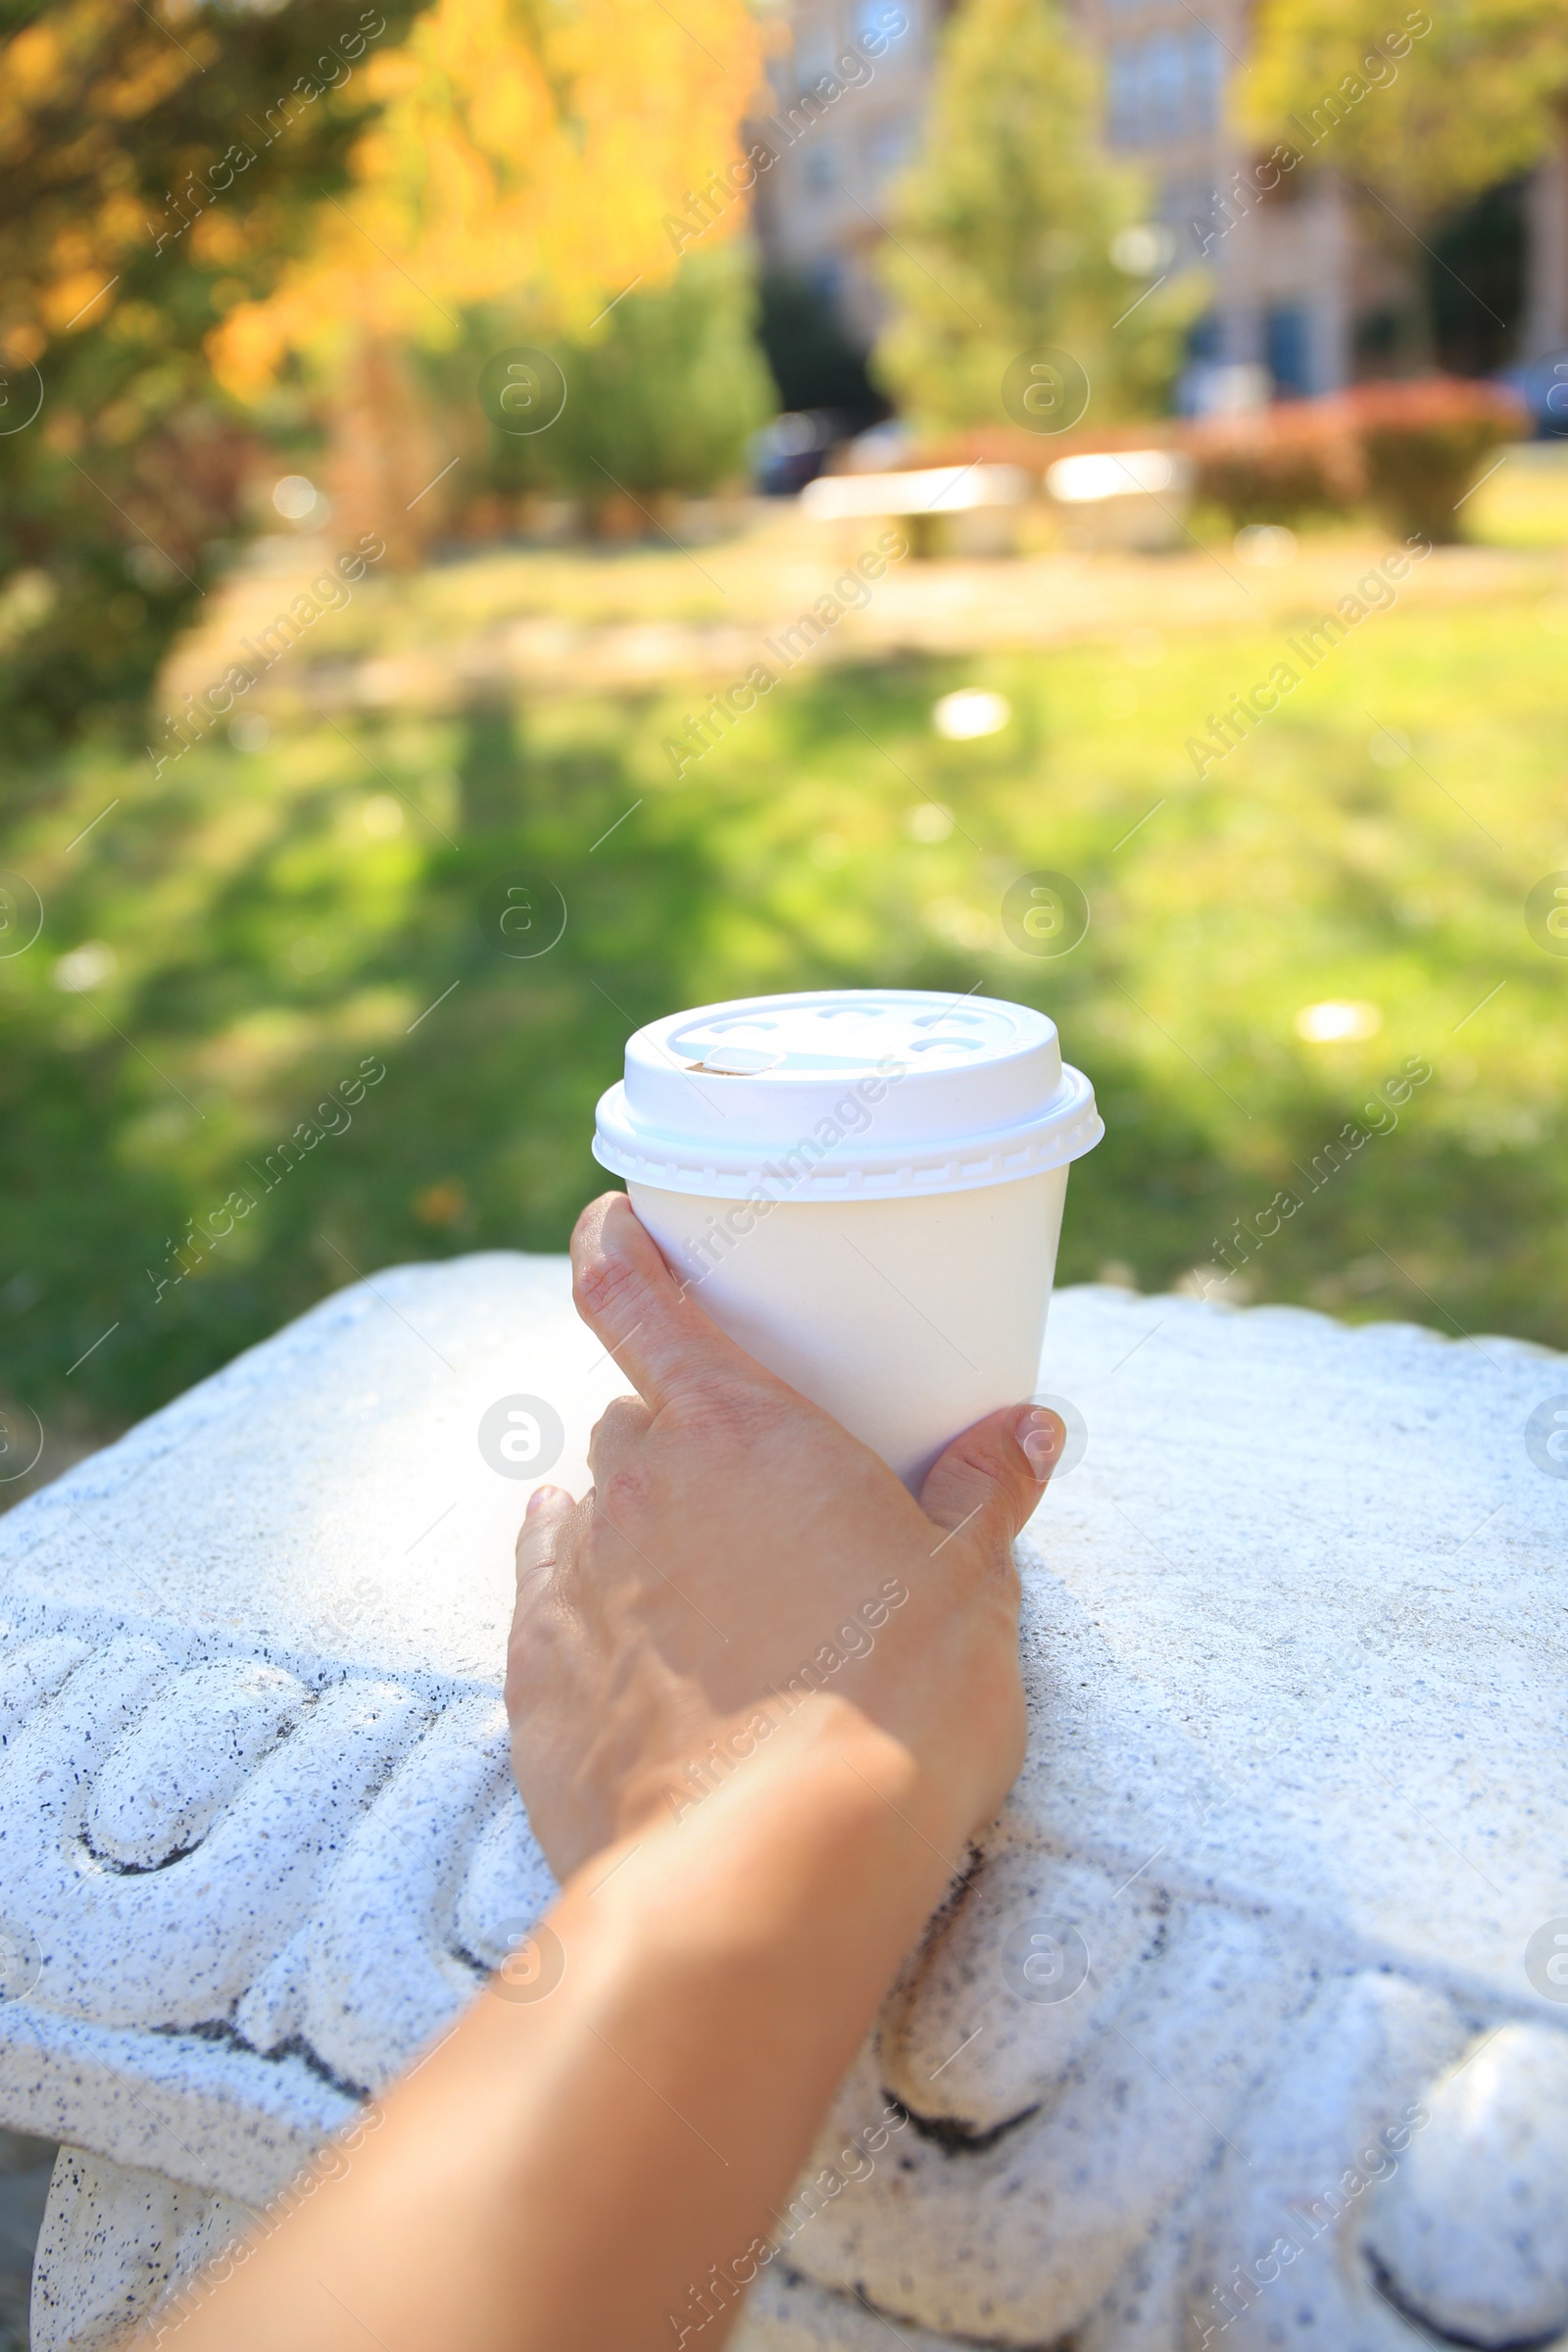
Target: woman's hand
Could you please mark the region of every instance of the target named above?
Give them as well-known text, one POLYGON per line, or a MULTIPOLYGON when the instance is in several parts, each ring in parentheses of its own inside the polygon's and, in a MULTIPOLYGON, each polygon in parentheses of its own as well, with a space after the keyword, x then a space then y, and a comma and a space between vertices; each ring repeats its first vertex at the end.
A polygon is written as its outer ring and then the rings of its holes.
POLYGON ((1064 1440, 1060 1422, 1045 1408, 1008 1407, 959 1437, 931 1471, 917 1504, 877 1455, 735 1346, 678 1285, 622 1194, 591 1203, 572 1236, 577 1309, 641 1394, 612 1404, 592 1436, 593 1490, 578 1503, 556 1488, 536 1493, 517 1544, 518 1595, 507 1675, 517 1781, 547 1855, 562 1881, 604 1847, 679 1823, 711 1792, 831 1749, 846 1770, 868 1776, 954 1866, 969 1834, 996 1812, 1022 1762, 1024 1720, 1016 1643, 1018 1588, 1008 1544, 1036 1505, 1064 1440))
POLYGON ((654 2352, 692 2341, 718 2352, 749 2283, 771 2262, 776 2213, 898 1965, 942 1894, 968 1833, 998 1808, 1024 1743, 1008 1538, 1028 1515, 1063 1439, 1055 1417, 1014 1407, 970 1430, 938 1463, 917 1505, 877 1457, 728 1342, 676 1283, 618 1194, 588 1209, 573 1238, 578 1306, 642 1394, 613 1405, 594 1436, 590 1496, 543 1491, 524 1525, 508 1682, 518 1780, 564 1891, 551 1912, 450 2034, 387 2099, 334 2179, 253 2243, 224 2284, 207 2283, 175 2334, 183 2352, 352 2352, 369 2338, 389 2352, 654 2352))

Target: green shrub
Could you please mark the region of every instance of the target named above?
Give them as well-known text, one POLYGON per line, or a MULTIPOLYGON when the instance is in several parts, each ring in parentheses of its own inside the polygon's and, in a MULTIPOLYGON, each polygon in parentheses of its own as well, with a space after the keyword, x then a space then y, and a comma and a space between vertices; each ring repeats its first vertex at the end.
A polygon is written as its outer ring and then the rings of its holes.
POLYGON ((1343 514, 1369 503, 1401 538, 1419 532, 1436 544, 1458 539, 1460 503, 1486 454, 1527 429, 1518 402, 1493 385, 1436 376, 1413 381, 1371 384, 1333 398, 1279 405, 1245 416, 1208 420, 1189 430, 1199 500, 1221 507, 1235 528, 1256 523, 1295 523, 1312 514, 1343 514))
POLYGON ((1296 524, 1309 516, 1345 513, 1356 504, 1363 486, 1362 466, 1340 403, 1293 403, 1243 416, 1208 422, 1193 429, 1190 446, 1195 463, 1195 493, 1200 503, 1220 507, 1236 529, 1254 524, 1296 524))
POLYGON ((1460 538, 1459 504, 1488 454, 1529 431, 1523 408, 1512 396, 1492 385, 1435 376, 1418 382, 1368 385, 1351 395, 1347 404, 1353 416, 1368 499, 1399 536, 1420 532, 1436 544, 1460 538))
POLYGON ((734 242, 713 252, 690 254, 667 288, 632 294, 617 303, 601 332, 578 343, 554 343, 549 347, 566 378, 566 405, 544 432, 514 438, 493 432, 492 487, 502 492, 551 489, 581 500, 593 519, 606 522, 631 500, 646 505, 670 495, 704 493, 743 473, 747 439, 777 408, 777 395, 755 336, 757 300, 748 249, 734 242))

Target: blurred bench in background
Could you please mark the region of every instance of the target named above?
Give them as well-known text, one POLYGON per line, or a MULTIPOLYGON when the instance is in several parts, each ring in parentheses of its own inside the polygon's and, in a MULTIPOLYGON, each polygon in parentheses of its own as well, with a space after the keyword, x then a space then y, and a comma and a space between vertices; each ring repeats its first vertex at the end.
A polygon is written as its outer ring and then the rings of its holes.
POLYGON ((964 466, 937 466, 903 472, 828 474, 808 483, 800 496, 803 512, 815 520, 833 523, 875 517, 906 522, 912 553, 921 558, 943 553, 977 556, 1012 554, 1017 546, 1017 517, 1031 491, 1028 477, 1019 466, 976 463, 964 466))

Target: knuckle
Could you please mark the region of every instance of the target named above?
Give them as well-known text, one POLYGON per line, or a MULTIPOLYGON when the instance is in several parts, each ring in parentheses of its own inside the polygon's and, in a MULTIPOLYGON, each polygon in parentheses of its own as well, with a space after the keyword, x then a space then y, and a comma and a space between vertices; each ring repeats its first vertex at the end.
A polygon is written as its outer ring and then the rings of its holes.
POLYGON ((795 1414, 794 1400, 783 1391, 733 1378, 704 1383, 687 1390, 670 1409, 672 1421, 683 1434, 736 1446, 751 1446, 773 1434, 795 1414))
POLYGON ((962 1439, 954 1450, 953 1460, 974 1481, 983 1481, 988 1490, 985 1499, 988 1504, 999 1494, 1008 1492, 1010 1483, 1006 1468, 992 1446, 983 1439, 962 1439))
POLYGON ((613 1316, 628 1309, 637 1311, 646 1292, 645 1280, 638 1268, 625 1258, 613 1252, 601 1252, 587 1265, 573 1272, 573 1298, 580 1311, 590 1320, 613 1316))
POLYGON ((600 1504, 602 1512, 614 1525, 636 1524, 644 1517, 653 1498, 655 1480, 647 1464, 640 1462, 631 1462, 616 1466, 600 1489, 600 1504))
POLYGON ((588 1452, 589 1463, 597 1479, 602 1465, 608 1468, 609 1457, 627 1448, 646 1429, 649 1417, 647 1408, 637 1397, 626 1396, 613 1399, 597 1421, 591 1434, 588 1452))

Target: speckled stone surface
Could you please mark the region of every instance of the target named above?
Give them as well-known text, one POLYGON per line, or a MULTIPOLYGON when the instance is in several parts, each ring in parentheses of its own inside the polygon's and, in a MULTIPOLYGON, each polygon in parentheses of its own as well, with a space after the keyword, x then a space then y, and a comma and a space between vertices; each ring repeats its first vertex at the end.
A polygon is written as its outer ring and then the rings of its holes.
MULTIPOLYGON (((1348 1331, 1315 1315, 1079 1289, 1054 1301, 1041 1387, 1082 1410, 1089 1446, 1022 1540, 1032 1747, 1019 1788, 854 2067, 735 2341, 752 2352, 909 2342, 1125 2352, 1308 2346, 1327 2352, 1568 2343, 1562 2087, 1568 2068, 1568 1754, 1564 1740, 1568 1483, 1538 1468, 1523 1438, 1532 1409, 1568 1390, 1565 1360, 1505 1339, 1448 1343, 1405 1326, 1348 1331), (908 2119, 870 2156, 854 2153, 892 2093, 908 2119)), ((66 2141, 41 2252, 34 2320, 42 2351, 106 2342, 449 2023, 552 1888, 508 1776, 499 1689, 514 1531, 532 1481, 499 1474, 478 1424, 501 1398, 542 1399, 566 1431, 553 1479, 580 1488, 587 1428, 622 1381, 570 1312, 564 1261, 497 1254, 385 1273, 341 1294, 0 1521, 0 2122, 66 2141)))

